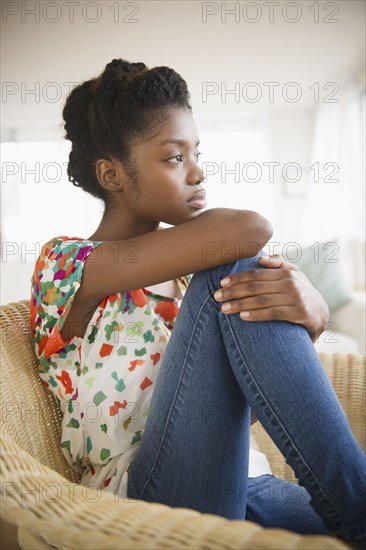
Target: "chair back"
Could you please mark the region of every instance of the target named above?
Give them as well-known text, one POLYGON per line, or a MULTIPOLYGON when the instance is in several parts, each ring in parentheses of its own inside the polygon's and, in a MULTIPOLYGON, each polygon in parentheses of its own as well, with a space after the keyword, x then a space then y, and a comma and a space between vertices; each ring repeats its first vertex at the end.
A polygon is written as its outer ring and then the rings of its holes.
POLYGON ((0 388, 1 410, 1 429, 7 434, 24 450, 31 455, 41 463, 51 468, 71 481, 76 483, 80 481, 78 474, 68 465, 60 447, 62 414, 53 395, 43 384, 41 379, 38 375, 38 362, 32 346, 30 328, 30 303, 27 299, 22 301, 8 304, 0 307, 0 331, 1 353, 0 388))

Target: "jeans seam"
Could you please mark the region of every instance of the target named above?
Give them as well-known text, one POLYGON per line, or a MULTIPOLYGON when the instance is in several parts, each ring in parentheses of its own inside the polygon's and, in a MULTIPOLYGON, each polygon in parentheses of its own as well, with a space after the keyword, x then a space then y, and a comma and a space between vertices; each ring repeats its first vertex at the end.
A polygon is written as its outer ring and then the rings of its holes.
POLYGON ((187 358, 191 350, 192 341, 194 336, 194 329, 199 321, 200 319, 201 312, 205 305, 207 301, 211 296, 211 292, 205 299, 200 308, 195 322, 194 323, 184 359, 176 390, 169 410, 166 422, 161 438, 158 449, 156 453, 155 459, 151 467, 146 481, 141 491, 140 495, 137 499, 141 499, 150 481, 160 455, 166 433, 167 432, 173 410, 175 406, 177 398, 177 395, 180 389, 185 366, 187 362, 187 358))
MULTIPOLYGON (((281 437, 284 434, 287 439, 290 446, 300 460, 301 464, 305 467, 312 483, 319 491, 324 502, 328 507, 333 508, 333 510, 328 510, 332 515, 337 518, 340 524, 341 520, 339 514, 330 497, 324 491, 315 475, 300 451, 295 444, 275 412, 259 388, 257 383, 247 368, 247 373, 243 372, 243 375, 248 379, 250 384, 255 387, 257 394, 268 408, 278 425, 276 429, 280 428, 280 433, 281 437)), ((238 354, 243 364, 246 365, 245 359, 240 352, 240 349, 230 322, 227 315, 224 318, 227 322, 232 337, 235 344, 235 350, 238 354)))

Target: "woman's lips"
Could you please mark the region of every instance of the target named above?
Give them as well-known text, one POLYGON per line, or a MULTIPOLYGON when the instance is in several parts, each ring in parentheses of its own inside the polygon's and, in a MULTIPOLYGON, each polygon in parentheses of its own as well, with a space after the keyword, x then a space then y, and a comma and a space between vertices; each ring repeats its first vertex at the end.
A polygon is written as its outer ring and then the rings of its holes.
POLYGON ((205 196, 206 195, 205 191, 200 191, 202 192, 196 193, 196 195, 189 200, 188 199, 188 204, 196 208, 204 208, 207 204, 207 202, 205 196))
POLYGON ((188 202, 189 205, 199 209, 204 208, 207 204, 207 203, 206 199, 202 198, 197 198, 189 201, 188 202))

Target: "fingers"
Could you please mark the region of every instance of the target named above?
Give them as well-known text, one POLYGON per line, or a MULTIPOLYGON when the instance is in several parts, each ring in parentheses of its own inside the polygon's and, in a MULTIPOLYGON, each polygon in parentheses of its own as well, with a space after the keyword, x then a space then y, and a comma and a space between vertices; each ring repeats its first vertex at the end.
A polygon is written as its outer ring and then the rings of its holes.
POLYGON ((223 285, 220 280, 220 283, 225 289, 231 287, 240 283, 244 284, 247 283, 265 281, 273 281, 281 279, 284 275, 283 270, 279 269, 256 269, 246 272, 241 272, 228 275, 225 279, 229 279, 230 283, 223 285))
POLYGON ((246 321, 266 321, 281 320, 286 321, 290 318, 292 323, 301 323, 301 319, 297 320, 297 317, 295 309, 293 306, 280 306, 276 307, 273 307, 248 311, 240 311, 240 318, 246 321))
MULTIPOLYGON (((311 312, 308 311, 310 283, 296 265, 295 269, 287 268, 287 262, 282 261, 281 267, 274 269, 257 269, 247 272, 241 272, 229 275, 230 283, 217 290, 212 297, 219 302, 224 302, 221 307, 221 311, 226 314, 240 313, 241 319, 251 321, 284 320, 305 325, 311 312)), ((264 263, 271 263, 273 260, 263 259, 264 263)))
POLYGON ((270 256, 261 256, 258 261, 259 262, 263 265, 274 268, 281 267, 281 265, 284 260, 282 256, 278 255, 272 255, 270 256))
POLYGON ((237 284, 228 288, 220 289, 214 293, 215 300, 224 302, 222 301, 236 300, 246 298, 263 296, 269 294, 285 294, 289 289, 286 281, 282 280, 270 281, 259 282, 253 281, 253 282, 237 284))
MULTIPOLYGON (((283 294, 300 293, 301 288, 304 284, 301 280, 301 273, 288 270, 270 270, 268 275, 265 279, 264 277, 252 278, 248 275, 255 272, 243 272, 234 275, 239 275, 231 285, 218 289, 214 294, 214 298, 219 301, 236 300, 234 299, 256 296, 260 294, 283 294)), ((261 272, 261 270, 256 271, 261 272)))
POLYGON ((296 264, 289 262, 285 261, 285 259, 280 255, 278 254, 267 257, 263 257, 265 256, 260 257, 258 261, 263 265, 267 267, 274 268, 278 268, 280 267, 284 269, 297 270, 299 270, 299 268, 296 264))
MULTIPOLYGON (((296 272, 300 272, 299 268, 293 264, 286 262, 282 262, 281 267, 273 269, 255 269, 250 271, 231 274, 222 279, 220 283, 225 289, 239 283, 246 283, 260 281, 275 281, 287 277, 291 277, 291 273, 296 272), (223 284, 222 280, 229 280, 229 284, 223 284)), ((266 261, 266 265, 271 263, 271 261, 266 261)))
POLYGON ((294 300, 290 296, 280 293, 278 294, 261 294, 256 296, 252 296, 244 299, 239 299, 231 301, 226 301, 221 306, 221 311, 226 314, 238 313, 242 311, 245 311, 251 314, 258 310, 262 311, 267 310, 266 319, 275 319, 277 314, 275 310, 287 307, 293 308, 292 315, 296 314, 293 305, 294 300))

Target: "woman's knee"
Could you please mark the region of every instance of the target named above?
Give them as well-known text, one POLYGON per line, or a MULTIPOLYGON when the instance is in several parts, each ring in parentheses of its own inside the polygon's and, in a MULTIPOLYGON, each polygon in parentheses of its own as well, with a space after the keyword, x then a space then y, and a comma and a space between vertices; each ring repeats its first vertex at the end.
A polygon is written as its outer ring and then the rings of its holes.
MULTIPOLYGON (((259 263, 258 260, 263 253, 261 252, 255 256, 245 258, 241 258, 232 262, 222 264, 194 274, 194 277, 198 277, 209 278, 212 282, 215 290, 221 287, 220 281, 225 277, 236 273, 267 269, 259 263)), ((256 277, 255 272, 252 277, 256 277)), ((258 279, 260 276, 258 273, 258 279)))

